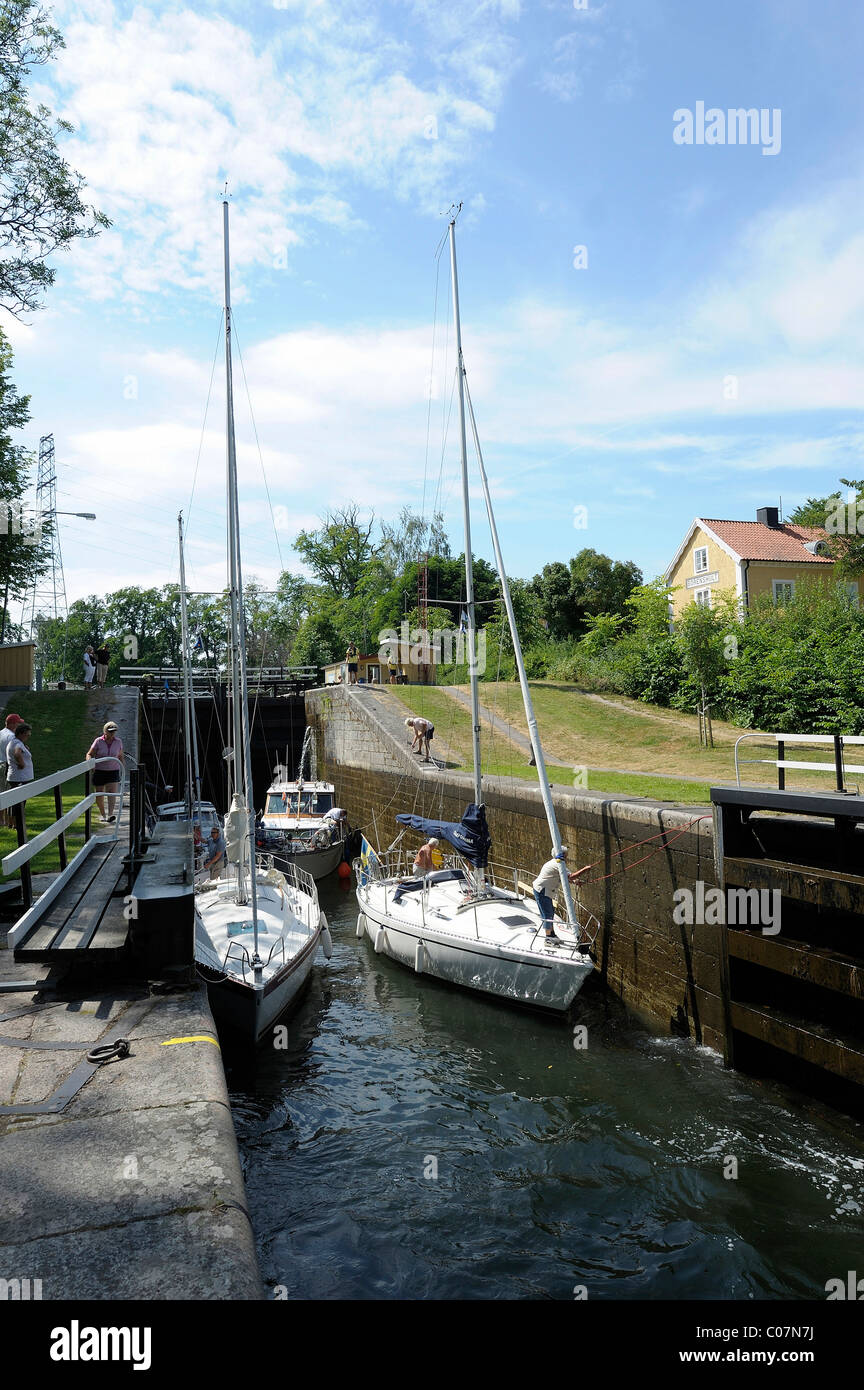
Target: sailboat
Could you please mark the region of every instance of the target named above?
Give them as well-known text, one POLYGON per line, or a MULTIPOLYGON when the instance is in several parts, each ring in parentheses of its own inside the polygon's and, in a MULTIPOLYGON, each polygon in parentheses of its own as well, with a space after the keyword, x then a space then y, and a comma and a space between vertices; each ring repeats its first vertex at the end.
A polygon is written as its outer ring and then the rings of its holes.
POLYGON ((223 201, 224 308, 225 324, 228 538, 232 746, 227 751, 230 808, 225 819, 225 867, 219 877, 196 885, 195 958, 208 983, 211 1003, 217 1021, 232 1027, 249 1041, 258 1042, 296 998, 307 979, 320 945, 328 959, 333 946, 313 878, 297 865, 278 870, 269 858, 256 855, 247 672, 233 401, 230 282, 229 205, 223 201))
POLYGON ((396 822, 447 842, 455 852, 442 866, 421 876, 411 874, 403 852, 395 848, 380 854, 365 840, 355 865, 358 907, 357 936, 368 935, 375 949, 418 973, 516 1002, 560 1012, 567 1011, 594 967, 589 954, 592 928, 587 918, 580 923, 574 904, 504 564, 463 361, 455 239, 456 209, 449 222, 452 291, 456 338, 465 555, 467 649, 471 692, 474 798, 459 822, 436 821, 412 814, 397 814, 396 822), (553 939, 547 939, 538 907, 517 869, 490 865, 491 841, 483 801, 475 611, 466 436, 466 393, 479 470, 532 747, 566 911, 566 921, 556 915, 553 939))

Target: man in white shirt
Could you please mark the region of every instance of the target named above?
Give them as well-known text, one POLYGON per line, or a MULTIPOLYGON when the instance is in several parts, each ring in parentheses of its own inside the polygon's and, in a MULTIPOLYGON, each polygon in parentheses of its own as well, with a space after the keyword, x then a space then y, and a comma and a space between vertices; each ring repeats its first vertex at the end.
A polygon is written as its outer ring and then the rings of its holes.
MULTIPOLYGON (((7 761, 8 745, 14 738, 17 727, 24 722, 21 716, 15 713, 10 713, 5 720, 5 725, 0 735, 0 792, 7 790, 7 783, 8 765, 7 761)), ((0 825, 10 828, 13 824, 12 812, 8 810, 0 812, 0 825)))
MULTIPOLYGON (((544 864, 538 876, 534 881, 532 887, 547 940, 560 940, 554 930, 554 903, 551 895, 561 883, 559 859, 553 858, 544 864)), ((591 866, 586 866, 578 871, 568 871, 568 879, 572 884, 591 866)), ((561 859, 565 864, 569 852, 567 846, 562 846, 561 859)))

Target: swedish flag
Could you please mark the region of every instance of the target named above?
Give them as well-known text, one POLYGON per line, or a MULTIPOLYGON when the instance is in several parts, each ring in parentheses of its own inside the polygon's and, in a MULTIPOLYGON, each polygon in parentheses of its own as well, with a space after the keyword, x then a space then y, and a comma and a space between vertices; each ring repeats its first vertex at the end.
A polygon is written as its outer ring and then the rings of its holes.
POLYGON ((365 886, 369 879, 380 871, 380 862, 374 849, 364 836, 361 836, 361 843, 358 870, 358 881, 360 885, 365 886))

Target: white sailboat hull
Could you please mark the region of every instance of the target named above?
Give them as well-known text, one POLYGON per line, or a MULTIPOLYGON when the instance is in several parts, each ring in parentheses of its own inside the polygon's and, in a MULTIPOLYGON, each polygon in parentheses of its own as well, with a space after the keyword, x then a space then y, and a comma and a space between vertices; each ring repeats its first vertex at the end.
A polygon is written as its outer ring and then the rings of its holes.
POLYGON ((201 887, 196 898, 195 957, 208 983, 208 990, 216 1022, 231 1028, 252 1043, 260 1042, 279 1017, 291 1007, 309 977, 323 934, 324 923, 312 880, 294 869, 287 878, 271 869, 258 879, 259 971, 254 970, 250 904, 238 905, 235 879, 229 877, 201 887))
POLYGON ((478 901, 474 907, 461 904, 458 886, 450 882, 405 895, 397 905, 393 900, 398 880, 373 881, 358 885, 357 899, 362 914, 358 920, 358 936, 364 930, 375 950, 422 974, 521 1004, 565 1013, 594 967, 589 957, 578 952, 576 938, 564 923, 555 922, 562 944, 546 943, 535 903, 505 892, 478 901))

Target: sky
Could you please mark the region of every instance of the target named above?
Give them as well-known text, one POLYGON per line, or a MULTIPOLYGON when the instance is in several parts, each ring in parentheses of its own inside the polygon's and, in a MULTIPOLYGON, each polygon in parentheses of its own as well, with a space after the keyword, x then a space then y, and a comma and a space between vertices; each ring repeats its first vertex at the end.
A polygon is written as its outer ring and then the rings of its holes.
MULTIPOLYGON (((525 577, 588 546, 656 575, 668 566, 693 516, 752 520, 759 505, 794 506, 861 474, 864 314, 864 201, 861 61, 864 9, 852 0, 605 0, 286 0, 173 4, 59 0, 52 13, 67 42, 59 60, 33 73, 32 93, 73 124, 62 150, 113 227, 55 258, 57 278, 42 310, 21 323, 0 313, 15 353, 13 381, 33 399, 25 444, 54 433, 60 511, 95 511, 97 519, 60 518, 68 598, 178 581, 177 512, 187 515, 189 587, 212 592, 225 586, 224 366, 220 351, 223 187, 230 191, 236 409, 244 575, 272 588, 281 568, 302 571, 293 537, 348 501, 391 521, 403 506, 443 510, 457 552, 462 547, 449 254, 437 256, 451 204, 463 203, 456 229, 465 362, 509 573, 525 577), (754 123, 727 113, 755 110, 754 123)), ((475 471, 472 549, 492 558, 475 471)))

